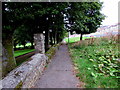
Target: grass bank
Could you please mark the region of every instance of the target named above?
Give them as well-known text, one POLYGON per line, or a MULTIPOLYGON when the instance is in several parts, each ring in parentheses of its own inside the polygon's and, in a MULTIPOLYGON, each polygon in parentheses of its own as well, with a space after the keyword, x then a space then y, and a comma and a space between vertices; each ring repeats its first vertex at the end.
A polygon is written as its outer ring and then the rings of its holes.
POLYGON ((106 38, 100 38, 87 40, 79 42, 72 44, 69 45, 69 49, 71 54, 72 59, 76 68, 77 72, 76 76, 80 78, 81 81, 85 83, 84 87, 89 88, 120 88, 119 81, 118 81, 120 77, 119 75, 120 73, 120 62, 118 60, 120 57, 120 51, 118 49, 119 44, 118 41, 118 37, 108 37, 106 38))
POLYGON ((34 51, 34 49, 26 49, 24 50, 20 50, 14 51, 14 56, 16 57, 30 52, 34 51))
MULTIPOLYGON (((80 41, 80 37, 72 37, 70 38, 69 39, 69 43, 73 43, 79 41, 80 41)), ((91 38, 92 37, 83 37, 82 40, 83 40, 91 38)), ((68 38, 64 39, 64 42, 65 40, 68 44, 68 38)))

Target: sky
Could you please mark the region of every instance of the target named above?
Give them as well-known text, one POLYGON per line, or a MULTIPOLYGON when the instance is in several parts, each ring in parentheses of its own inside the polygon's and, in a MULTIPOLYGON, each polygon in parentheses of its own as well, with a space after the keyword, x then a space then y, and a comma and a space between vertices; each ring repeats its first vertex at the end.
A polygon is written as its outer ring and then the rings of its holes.
POLYGON ((103 19, 102 26, 109 25, 113 25, 117 23, 118 23, 118 3, 120 0, 99 0, 103 2, 104 2, 103 5, 103 7, 101 13, 102 13, 107 16, 105 19, 104 21, 103 19))

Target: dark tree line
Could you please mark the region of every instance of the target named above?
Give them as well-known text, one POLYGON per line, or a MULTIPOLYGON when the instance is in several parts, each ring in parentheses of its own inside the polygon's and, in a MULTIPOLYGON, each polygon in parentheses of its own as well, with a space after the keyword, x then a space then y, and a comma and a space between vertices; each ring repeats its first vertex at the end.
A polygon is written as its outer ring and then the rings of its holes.
POLYGON ((6 2, 2 3, 2 17, 3 15, 2 24, 3 24, 2 37, 3 41, 2 42, 3 47, 6 49, 7 55, 7 63, 8 61, 7 68, 4 70, 7 72, 11 71, 16 65, 15 60, 13 53, 14 53, 13 46, 16 47, 17 44, 22 44, 25 48, 25 44, 29 41, 32 45, 32 49, 34 47, 33 44, 34 43, 33 36, 36 33, 41 33, 46 32, 44 33, 45 37, 45 49, 46 51, 50 48, 50 44, 51 46, 60 42, 61 42, 64 37, 65 32, 69 30, 70 30, 71 34, 74 31, 82 35, 86 33, 89 33, 97 31, 96 30, 100 25, 104 17, 100 12, 101 6, 102 8, 102 3, 98 2, 78 2, 74 3, 64 2, 65 3, 59 2, 60 3, 54 2, 46 2, 42 3, 42 2, 37 3, 29 2, 23 2, 19 3, 15 2, 6 2))

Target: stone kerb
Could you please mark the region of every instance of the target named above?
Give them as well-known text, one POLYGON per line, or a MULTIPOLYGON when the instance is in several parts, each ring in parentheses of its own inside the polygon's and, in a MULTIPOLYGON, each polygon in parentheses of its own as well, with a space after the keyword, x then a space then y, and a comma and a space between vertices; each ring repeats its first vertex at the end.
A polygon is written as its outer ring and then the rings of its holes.
POLYGON ((43 71, 46 64, 47 59, 49 59, 44 55, 46 54, 42 54, 38 53, 39 54, 34 54, 36 55, 32 56, 30 61, 24 63, 19 67, 10 72, 4 79, 0 81, 0 84, 2 81, 2 88, 17 88, 15 87, 20 88, 29 88, 33 86, 34 86, 35 81, 39 78, 42 73, 42 71, 43 71))

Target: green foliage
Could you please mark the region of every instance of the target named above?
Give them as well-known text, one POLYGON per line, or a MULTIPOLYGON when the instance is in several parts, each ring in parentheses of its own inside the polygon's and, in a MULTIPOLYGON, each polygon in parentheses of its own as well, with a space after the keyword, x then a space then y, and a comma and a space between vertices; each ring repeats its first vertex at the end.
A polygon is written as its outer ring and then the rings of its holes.
POLYGON ((100 13, 100 11, 102 7, 102 3, 100 2, 78 2, 76 3, 70 3, 69 6, 70 8, 68 10, 69 21, 71 25, 70 29, 73 31, 76 31, 76 33, 81 34, 79 33, 83 34, 95 32, 99 26, 100 26, 103 19, 104 19, 104 15, 100 13))
POLYGON ((16 30, 15 29, 14 35, 14 39, 16 39, 17 40, 19 44, 24 45, 27 43, 26 39, 27 41, 27 36, 26 32, 27 34, 26 29, 23 25, 21 26, 16 30))
POLYGON ((19 83, 15 88, 18 88, 16 89, 20 88, 19 89, 22 88, 23 82, 21 80, 19 83))
MULTIPOLYGON (((3 19, 2 25, 3 23, 2 38, 3 39, 2 43, 5 49, 10 49, 6 47, 9 47, 9 41, 7 45, 6 42, 7 41, 11 40, 11 47, 10 47, 11 52, 6 53, 11 57, 8 59, 11 59, 6 61, 10 61, 13 62, 9 64, 13 64, 12 63, 16 64, 14 58, 10 58, 13 57, 13 46, 15 49, 16 45, 21 44, 25 46, 26 43, 29 42, 33 45, 33 34, 38 33, 43 33, 44 30, 45 32, 45 47, 47 47, 46 43, 49 43, 49 38, 47 34, 47 30, 49 32, 50 29, 52 29, 52 37, 51 42, 54 38, 55 43, 56 41, 60 42, 60 40, 58 40, 63 38, 64 29, 64 15, 63 13, 68 4, 64 3, 56 3, 58 2, 53 3, 45 2, 47 3, 38 2, 40 3, 28 2, 23 2, 19 3, 15 2, 3 2, 2 5, 2 13, 3 19), (14 34, 14 40, 12 37, 14 34), (13 44, 13 39, 14 41, 14 47, 13 44)), ((12 65, 7 65, 12 67, 14 66, 12 65)), ((6 50, 8 51, 10 50, 6 50)))
MULTIPOLYGON (((3 23, 3 29, 2 33, 3 43, 6 43, 7 40, 12 39, 11 43, 14 39, 14 47, 16 47, 17 44, 21 44, 25 46, 26 43, 29 42, 33 43, 33 34, 38 33, 43 33, 44 30, 45 32, 45 47, 47 51, 49 45, 49 41, 51 41, 51 45, 53 45, 53 40, 54 42, 54 44, 59 43, 63 39, 65 31, 64 26, 65 28, 65 20, 64 22, 65 17, 64 14, 68 18, 69 24, 73 26, 73 27, 75 30, 76 31, 80 30, 80 31, 85 33, 91 30, 92 31, 97 29, 95 28, 99 26, 102 19, 102 16, 100 12, 101 4, 97 2, 93 2, 87 3, 89 2, 72 3, 48 2, 45 3, 41 2, 37 3, 33 2, 23 2, 19 3, 15 2, 3 2, 2 5, 2 12, 3 20, 2 25, 3 23), (49 37, 50 29, 52 34, 51 33, 49 37), (13 40, 12 37, 14 34, 14 38, 13 40), (50 39, 48 38, 51 37, 50 39)), ((13 45, 12 44, 11 47, 11 51, 13 47, 13 45)), ((9 60, 12 61, 12 59, 9 60)), ((10 54, 9 52, 8 55, 10 54)))
MULTIPOLYGON (((99 40, 99 44, 94 44, 86 46, 85 45, 81 46, 81 44, 77 45, 71 45, 69 46, 70 50, 73 60, 73 61, 77 66, 79 70, 79 72, 77 76, 80 77, 81 81, 85 82, 86 83, 85 87, 90 88, 118 88, 119 86, 118 80, 120 77, 119 78, 120 70, 119 72, 120 66, 120 62, 118 60, 120 57, 118 54, 120 54, 119 50, 118 52, 118 48, 119 44, 118 43, 112 44, 108 41, 111 41, 106 39, 104 41, 103 38, 99 40)), ((96 40, 98 40, 97 38, 96 40)), ((113 40, 112 42, 114 42, 113 40)))
MULTIPOLYGON (((56 41, 60 41, 62 39, 63 39, 65 31, 64 28, 64 14, 69 20, 69 24, 71 24, 72 25, 71 30, 75 31, 78 33, 85 33, 90 32, 88 33, 95 31, 96 29, 100 24, 103 18, 103 16, 100 12, 100 11, 102 4, 99 2, 89 2, 63 3, 56 3, 58 2, 52 3, 47 2, 45 3, 40 3, 42 2, 36 3, 26 2, 24 2, 20 3, 3 3, 3 12, 4 16, 3 29, 3 35, 5 38, 7 33, 11 33, 11 34, 15 31, 14 35, 15 39, 21 43, 25 43, 27 41, 33 42, 33 34, 36 33, 41 33, 46 30, 49 31, 49 29, 51 29, 54 36, 52 37, 55 38, 58 36, 61 39, 56 41), (19 38, 20 37, 22 38, 19 38)), ((49 40, 46 39, 44 40, 47 40, 46 42, 49 40)))

